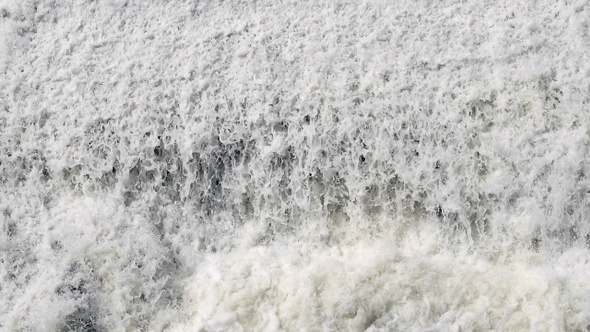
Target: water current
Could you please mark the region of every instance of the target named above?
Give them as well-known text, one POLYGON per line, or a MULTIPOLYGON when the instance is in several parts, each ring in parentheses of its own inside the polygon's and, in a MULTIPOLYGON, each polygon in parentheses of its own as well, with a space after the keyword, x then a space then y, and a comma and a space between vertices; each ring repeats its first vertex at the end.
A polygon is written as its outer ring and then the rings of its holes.
POLYGON ((0 5, 0 331, 365 331, 588 331, 590 321, 590 7, 587 1, 298 1, 1 0, 0 5))

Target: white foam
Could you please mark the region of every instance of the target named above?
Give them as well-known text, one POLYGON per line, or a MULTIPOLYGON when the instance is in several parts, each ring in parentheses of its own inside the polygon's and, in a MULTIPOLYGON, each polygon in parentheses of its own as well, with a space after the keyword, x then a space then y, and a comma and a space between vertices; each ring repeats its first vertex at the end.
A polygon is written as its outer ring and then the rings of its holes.
POLYGON ((406 1, 324 2, 303 1, 148 2, 131 0, 38 2, 0 0, 0 297, 0 330, 64 331, 187 330, 231 331, 324 330, 585 330, 590 324, 588 181, 590 68, 589 7, 585 1, 538 1, 534 3, 455 1, 440 3, 406 1))

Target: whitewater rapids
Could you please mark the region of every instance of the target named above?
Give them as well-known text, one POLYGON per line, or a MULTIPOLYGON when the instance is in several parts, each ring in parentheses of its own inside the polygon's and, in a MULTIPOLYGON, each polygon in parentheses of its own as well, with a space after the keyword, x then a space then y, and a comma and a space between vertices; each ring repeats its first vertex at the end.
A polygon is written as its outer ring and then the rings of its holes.
POLYGON ((417 1, 270 1, 0 0, 0 331, 588 331, 590 325, 590 4, 586 1, 417 1))

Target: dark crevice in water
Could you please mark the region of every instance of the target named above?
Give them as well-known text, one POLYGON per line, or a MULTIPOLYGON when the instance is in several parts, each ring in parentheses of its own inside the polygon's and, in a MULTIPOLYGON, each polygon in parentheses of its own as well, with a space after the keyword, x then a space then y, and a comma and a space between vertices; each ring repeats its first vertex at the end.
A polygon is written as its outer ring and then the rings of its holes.
POLYGON ((78 307, 75 311, 71 313, 66 316, 62 327, 57 331, 62 332, 102 332, 107 330, 102 328, 98 322, 98 317, 96 312, 89 308, 85 307, 78 307))

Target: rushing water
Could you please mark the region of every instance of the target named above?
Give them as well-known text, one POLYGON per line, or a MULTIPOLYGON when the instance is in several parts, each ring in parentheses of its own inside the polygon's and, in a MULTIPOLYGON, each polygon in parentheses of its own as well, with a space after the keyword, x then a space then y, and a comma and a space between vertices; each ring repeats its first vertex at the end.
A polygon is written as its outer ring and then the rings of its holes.
POLYGON ((448 1, 265 1, 1 0, 0 9, 0 331, 271 331, 280 330, 463 331, 479 330, 586 331, 590 326, 590 6, 587 1, 448 1))

